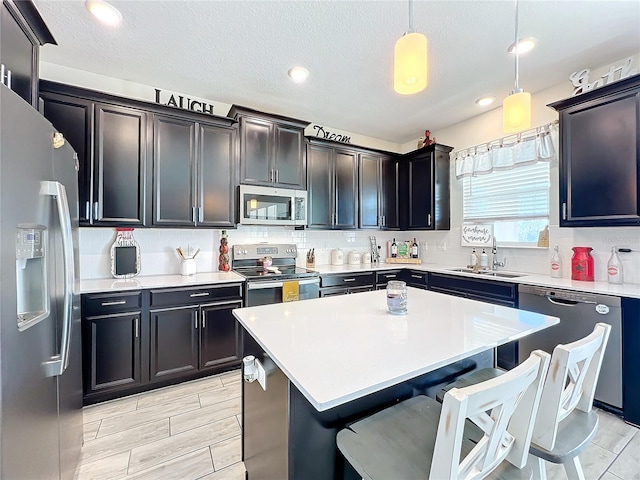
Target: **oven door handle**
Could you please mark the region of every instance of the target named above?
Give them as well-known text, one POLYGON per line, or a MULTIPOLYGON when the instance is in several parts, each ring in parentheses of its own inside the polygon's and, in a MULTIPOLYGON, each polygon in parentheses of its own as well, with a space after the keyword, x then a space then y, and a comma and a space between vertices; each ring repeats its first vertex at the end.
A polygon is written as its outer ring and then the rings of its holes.
MULTIPOLYGON (((279 288, 283 287, 284 281, 278 282, 247 282, 247 290, 255 290, 271 288, 279 288)), ((315 278, 311 279, 289 280, 292 281, 298 281, 299 285, 319 284, 320 280, 319 278, 315 278)))

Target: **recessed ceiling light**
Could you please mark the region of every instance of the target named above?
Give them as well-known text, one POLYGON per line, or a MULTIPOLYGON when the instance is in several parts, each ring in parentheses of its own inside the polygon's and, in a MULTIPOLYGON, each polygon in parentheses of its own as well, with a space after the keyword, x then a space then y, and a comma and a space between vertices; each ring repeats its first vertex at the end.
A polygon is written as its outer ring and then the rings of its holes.
POLYGON ((475 100, 475 103, 480 106, 487 106, 491 104, 495 101, 495 97, 493 96, 484 96, 475 100))
POLYGON ((535 37, 529 37, 518 40, 517 45, 515 42, 510 45, 508 49, 508 53, 515 53, 516 49, 518 54, 524 54, 532 50, 536 46, 537 40, 535 37))
POLYGON ((85 0, 85 6, 89 12, 95 16, 98 20, 107 25, 113 27, 119 26, 123 18, 120 11, 110 4, 102 0, 85 0))
POLYGON ((297 83, 302 83, 307 79, 309 75, 309 71, 304 67, 300 66, 296 66, 289 69, 288 74, 293 81, 297 83))

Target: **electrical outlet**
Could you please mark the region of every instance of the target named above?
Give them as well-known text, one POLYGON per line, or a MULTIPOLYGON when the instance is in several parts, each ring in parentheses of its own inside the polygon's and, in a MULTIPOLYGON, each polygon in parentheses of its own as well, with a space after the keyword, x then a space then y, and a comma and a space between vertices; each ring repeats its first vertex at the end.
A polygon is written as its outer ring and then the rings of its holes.
POLYGON ((439 251, 446 251, 446 241, 441 241, 443 242, 438 242, 437 245, 436 250, 439 251))
POLYGON ((256 367, 257 379, 260 385, 265 392, 266 390, 266 372, 264 368, 264 367, 260 361, 256 360, 256 367))

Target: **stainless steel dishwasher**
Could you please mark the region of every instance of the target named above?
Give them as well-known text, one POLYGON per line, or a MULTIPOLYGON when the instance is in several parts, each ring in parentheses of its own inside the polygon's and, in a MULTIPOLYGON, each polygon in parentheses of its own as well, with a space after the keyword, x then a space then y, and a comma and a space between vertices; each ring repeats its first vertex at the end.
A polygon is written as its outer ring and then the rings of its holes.
POLYGON ((622 353, 621 300, 617 297, 554 289, 556 288, 521 285, 519 289, 519 309, 559 317, 559 324, 519 340, 518 354, 519 362, 525 361, 533 350, 540 349, 551 354, 556 345, 570 343, 587 335, 593 331, 595 324, 601 322, 611 324, 611 333, 605 353, 595 396, 595 400, 622 409, 622 353))

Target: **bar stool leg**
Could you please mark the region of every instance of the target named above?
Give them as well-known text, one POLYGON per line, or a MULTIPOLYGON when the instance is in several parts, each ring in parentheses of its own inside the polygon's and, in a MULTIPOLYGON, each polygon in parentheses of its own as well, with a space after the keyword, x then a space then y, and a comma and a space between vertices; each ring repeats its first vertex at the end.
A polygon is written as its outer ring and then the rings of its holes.
POLYGON ((585 477, 578 456, 574 456, 570 461, 563 464, 565 468, 566 473, 569 480, 585 480, 585 477))
POLYGON ((547 480, 546 471, 545 461, 542 459, 533 455, 529 454, 528 458, 528 464, 531 468, 533 473, 533 480, 547 480))

